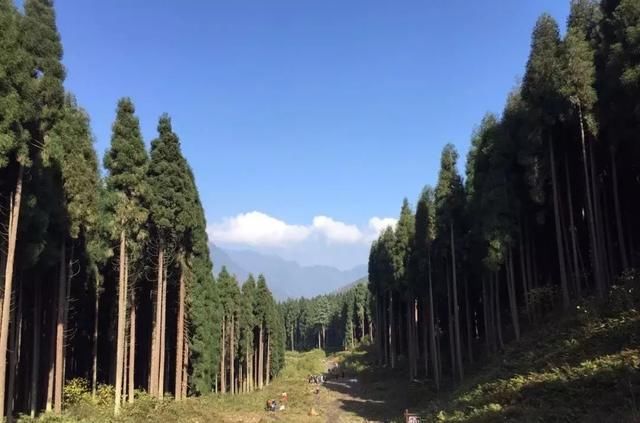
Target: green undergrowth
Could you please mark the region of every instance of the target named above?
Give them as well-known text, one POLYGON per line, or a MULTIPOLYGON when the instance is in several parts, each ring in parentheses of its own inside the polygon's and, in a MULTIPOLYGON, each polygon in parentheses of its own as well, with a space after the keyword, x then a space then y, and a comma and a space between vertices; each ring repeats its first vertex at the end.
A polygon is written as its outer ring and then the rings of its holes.
POLYGON ((509 345, 499 357, 491 361, 445 399, 431 402, 428 408, 435 421, 458 422, 640 422, 640 312, 633 307, 621 312, 617 304, 610 302, 603 307, 596 307, 586 303, 576 306, 575 311, 563 319, 551 318, 541 324, 541 328, 528 334, 519 342, 509 345))
MULTIPOLYGON (((307 412, 313 405, 313 396, 309 391, 307 375, 324 371, 323 361, 326 355, 320 349, 304 353, 286 352, 286 365, 279 375, 271 384, 260 391, 232 396, 230 395, 212 394, 177 402, 170 398, 162 401, 154 399, 142 392, 137 392, 134 404, 124 404, 121 413, 118 417, 113 417, 113 391, 111 386, 104 386, 99 390, 96 401, 92 398, 86 383, 80 380, 73 380, 65 386, 65 409, 62 417, 46 413, 35 419, 36 423, 136 423, 144 422, 193 423, 222 422, 267 422, 276 421, 291 422, 312 420, 307 417, 307 412), (287 410, 276 414, 263 411, 268 399, 279 399, 282 392, 287 392, 289 406, 287 410)), ((19 423, 34 422, 29 417, 21 417, 19 423)))

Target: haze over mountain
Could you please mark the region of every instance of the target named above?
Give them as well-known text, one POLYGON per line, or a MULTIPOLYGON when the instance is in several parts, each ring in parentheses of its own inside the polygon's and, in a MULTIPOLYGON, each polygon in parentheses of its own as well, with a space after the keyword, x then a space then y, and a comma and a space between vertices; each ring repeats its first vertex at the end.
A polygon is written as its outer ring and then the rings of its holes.
POLYGON ((288 298, 295 298, 303 296, 308 298, 321 294, 333 292, 367 275, 367 266, 363 264, 348 270, 342 270, 329 266, 302 266, 295 261, 287 260, 273 255, 269 255, 249 250, 223 249, 213 244, 211 248, 215 273, 219 272, 224 265, 230 273, 235 274, 240 283, 244 282, 250 273, 255 275, 264 274, 275 297, 280 300, 288 298))

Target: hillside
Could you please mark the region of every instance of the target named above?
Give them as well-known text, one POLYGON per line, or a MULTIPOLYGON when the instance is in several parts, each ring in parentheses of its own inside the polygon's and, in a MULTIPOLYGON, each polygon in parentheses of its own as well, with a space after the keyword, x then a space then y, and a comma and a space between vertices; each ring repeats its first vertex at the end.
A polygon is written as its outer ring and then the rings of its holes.
POLYGON ((367 272, 366 266, 362 265, 345 271, 329 266, 302 266, 294 261, 286 260, 273 255, 267 255, 248 250, 238 250, 224 249, 213 244, 211 251, 215 272, 219 272, 223 265, 242 282, 246 279, 249 273, 258 274, 264 274, 275 297, 279 300, 302 297, 310 298, 317 295, 333 292, 363 277, 367 272))
POLYGON ((426 421, 452 422, 640 422, 640 311, 633 308, 626 311, 616 311, 614 306, 608 305, 604 313, 594 307, 582 304, 568 317, 550 316, 517 343, 508 344, 502 354, 491 360, 481 359, 470 372, 462 385, 452 389, 450 380, 438 395, 430 382, 406 384, 406 361, 401 361, 397 370, 370 366, 375 359, 371 351, 344 355, 345 367, 356 373, 362 386, 359 401, 344 402, 343 407, 346 412, 355 413, 364 418, 379 420, 398 418, 405 408, 430 418, 426 421))

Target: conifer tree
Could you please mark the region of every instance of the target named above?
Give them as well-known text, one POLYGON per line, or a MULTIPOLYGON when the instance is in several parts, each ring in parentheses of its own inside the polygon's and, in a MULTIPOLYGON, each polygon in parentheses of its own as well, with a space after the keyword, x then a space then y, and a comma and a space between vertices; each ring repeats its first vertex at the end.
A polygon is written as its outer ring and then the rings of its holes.
POLYGON ((149 192, 146 176, 148 165, 148 159, 141 136, 138 119, 135 115, 135 107, 129 98, 123 98, 118 103, 116 117, 112 130, 111 146, 104 158, 104 164, 109 173, 106 179, 106 187, 112 194, 111 210, 114 216, 114 229, 111 235, 113 240, 119 240, 118 311, 116 357, 115 414, 119 414, 123 391, 123 381, 127 300, 127 294, 125 287, 128 271, 126 264, 129 250, 144 242, 147 236, 144 226, 148 217, 148 212, 145 206, 149 192))

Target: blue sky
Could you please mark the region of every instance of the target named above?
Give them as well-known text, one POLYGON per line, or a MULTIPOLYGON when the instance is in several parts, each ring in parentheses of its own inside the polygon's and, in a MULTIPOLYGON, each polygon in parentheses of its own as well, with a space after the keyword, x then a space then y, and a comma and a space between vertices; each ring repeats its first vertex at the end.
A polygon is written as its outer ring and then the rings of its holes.
POLYGON ((387 219, 397 215, 403 196, 414 201, 424 184, 436 182, 440 150, 445 143, 454 142, 464 160, 472 131, 487 111, 500 112, 507 94, 523 73, 530 44, 530 32, 538 15, 548 11, 564 26, 570 0, 460 0, 432 1, 322 0, 136 1, 126 0, 94 1, 56 0, 56 6, 68 73, 67 85, 90 115, 99 155, 107 149, 117 98, 130 95, 136 105, 147 143, 154 137, 157 119, 162 112, 169 112, 185 154, 194 170, 214 241, 231 248, 251 248, 293 258, 305 264, 329 264, 344 268, 367 261, 368 243, 387 219))

